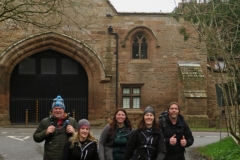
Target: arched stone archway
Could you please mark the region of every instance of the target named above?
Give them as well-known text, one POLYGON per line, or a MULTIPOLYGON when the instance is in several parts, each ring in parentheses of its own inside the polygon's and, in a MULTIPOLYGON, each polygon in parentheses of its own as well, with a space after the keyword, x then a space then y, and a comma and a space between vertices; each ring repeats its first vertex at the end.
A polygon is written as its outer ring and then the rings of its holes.
POLYGON ((0 57, 0 67, 1 65, 0 73, 2 78, 0 86, 0 93, 3 98, 1 98, 2 102, 2 105, 0 105, 0 109, 4 112, 3 116, 6 121, 2 123, 8 123, 9 117, 9 110, 10 80, 11 74, 14 68, 19 62, 28 57, 36 53, 47 50, 53 50, 59 52, 68 56, 75 60, 83 66, 87 74, 89 82, 88 85, 89 85, 88 102, 89 107, 94 106, 94 84, 101 82, 107 82, 111 79, 106 76, 105 72, 105 68, 99 56, 95 52, 95 51, 83 43, 65 35, 63 35, 51 32, 41 34, 32 36, 24 39, 14 44, 7 49, 0 57))

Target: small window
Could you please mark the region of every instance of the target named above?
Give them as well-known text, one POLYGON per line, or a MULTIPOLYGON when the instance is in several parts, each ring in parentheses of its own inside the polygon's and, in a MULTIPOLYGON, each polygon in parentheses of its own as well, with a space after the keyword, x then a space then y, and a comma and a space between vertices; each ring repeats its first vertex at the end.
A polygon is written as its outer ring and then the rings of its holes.
POLYGON ((56 74, 56 59, 52 59, 48 58, 50 59, 46 58, 42 58, 44 59, 41 59, 41 74, 56 74))
POLYGON ((220 71, 224 71, 226 69, 226 65, 224 61, 216 61, 215 64, 214 69, 220 71))
POLYGON ((34 58, 30 58, 26 59, 20 62, 19 65, 19 74, 36 74, 36 63, 34 58))
POLYGON ((78 65, 74 60, 70 59, 62 59, 62 74, 74 74, 74 75, 78 74, 78 65))
POLYGON ((141 94, 141 88, 139 87, 123 87, 122 90, 122 100, 123 108, 128 109, 132 108, 134 109, 138 109, 140 108, 141 94))
POLYGON ((123 108, 130 108, 130 97, 123 97, 123 108))
POLYGON ((136 35, 133 39, 132 48, 132 59, 147 59, 148 57, 148 45, 147 40, 145 36, 141 34, 136 35))

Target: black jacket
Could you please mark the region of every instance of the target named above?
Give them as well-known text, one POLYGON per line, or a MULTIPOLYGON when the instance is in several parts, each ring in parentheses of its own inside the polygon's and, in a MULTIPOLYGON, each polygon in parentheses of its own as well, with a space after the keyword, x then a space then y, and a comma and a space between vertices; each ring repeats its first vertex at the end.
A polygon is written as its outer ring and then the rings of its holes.
POLYGON ((167 149, 167 153, 165 159, 168 160, 182 160, 186 159, 184 157, 185 148, 190 146, 193 144, 194 140, 192 133, 189 127, 185 121, 183 117, 184 116, 178 115, 177 123, 174 126, 172 123, 170 119, 168 113, 166 116, 166 120, 164 123, 160 121, 161 126, 163 126, 162 128, 162 132, 164 136, 166 144, 167 149), (177 142, 175 145, 171 145, 170 142, 170 138, 175 134, 176 134, 177 142), (185 147, 182 147, 180 142, 183 136, 183 134, 185 138, 187 142, 187 143, 185 147))
POLYGON ((74 142, 74 144, 73 148, 70 148, 71 144, 71 142, 67 142, 64 147, 62 154, 62 160, 98 160, 98 153, 97 146, 96 142, 88 140, 80 147, 79 144, 79 142, 74 142))
POLYGON ((124 160, 163 160, 165 156, 166 150, 166 148, 163 136, 161 132, 159 131, 153 131, 149 132, 145 131, 135 130, 131 136, 127 144, 125 156, 124 154, 124 160))

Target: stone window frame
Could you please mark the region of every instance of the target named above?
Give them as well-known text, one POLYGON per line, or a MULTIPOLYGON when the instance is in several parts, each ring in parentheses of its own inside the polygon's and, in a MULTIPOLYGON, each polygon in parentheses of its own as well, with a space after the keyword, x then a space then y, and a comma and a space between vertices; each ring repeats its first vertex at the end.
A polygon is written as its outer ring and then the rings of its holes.
POLYGON ((143 84, 141 83, 122 83, 121 86, 121 105, 124 109, 130 109, 137 110, 141 109, 142 93, 142 88, 143 84), (133 102, 134 104, 133 100, 135 97, 139 97, 140 101, 139 99, 139 106, 136 108, 133 107, 133 102), (127 108, 124 106, 124 97, 126 97, 130 98, 129 105, 129 107, 127 108), (124 88, 128 88, 130 89, 130 93, 128 94, 124 94, 123 91, 124 88), (134 88, 139 88, 139 93, 134 94, 133 91, 134 88))
POLYGON ((123 52, 127 53, 124 55, 128 55, 126 57, 126 62, 129 63, 151 63, 151 62, 153 59, 153 53, 157 51, 155 49, 160 47, 158 40, 154 32, 150 29, 144 26, 139 26, 132 29, 128 32, 127 33, 124 37, 123 41, 122 42, 122 47, 127 49, 123 52), (147 40, 148 44, 147 57, 147 59, 132 59, 132 43, 135 36, 141 34, 145 36, 147 40))
POLYGON ((223 72, 225 73, 228 68, 227 64, 225 62, 222 58, 218 58, 210 57, 208 60, 208 69, 212 70, 214 72, 219 73, 223 72))

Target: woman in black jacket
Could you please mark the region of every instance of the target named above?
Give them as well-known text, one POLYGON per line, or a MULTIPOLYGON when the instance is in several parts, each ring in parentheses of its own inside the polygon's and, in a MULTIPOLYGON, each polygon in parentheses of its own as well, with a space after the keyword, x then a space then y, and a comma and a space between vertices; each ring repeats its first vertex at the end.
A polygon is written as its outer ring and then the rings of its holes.
POLYGON ((62 160, 98 160, 97 140, 93 137, 90 131, 90 124, 88 120, 84 119, 83 119, 78 122, 78 132, 75 133, 65 145, 63 151, 62 156, 62 160))
POLYGON ((166 150, 165 141, 164 143, 164 138, 161 132, 159 123, 156 121, 155 117, 155 113, 154 109, 150 106, 148 106, 145 110, 143 114, 143 116, 139 124, 138 125, 138 129, 134 131, 129 140, 127 145, 126 150, 124 157, 124 160, 163 160, 165 156, 166 150))

